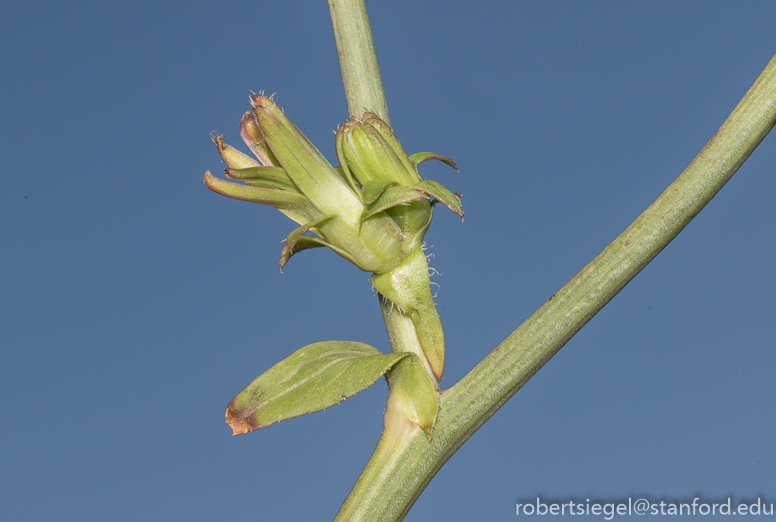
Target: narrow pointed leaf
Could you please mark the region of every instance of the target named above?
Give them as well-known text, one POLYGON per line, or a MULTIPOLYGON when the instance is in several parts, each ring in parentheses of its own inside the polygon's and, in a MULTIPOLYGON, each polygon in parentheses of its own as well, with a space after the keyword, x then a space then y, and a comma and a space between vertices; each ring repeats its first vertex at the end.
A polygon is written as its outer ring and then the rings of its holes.
POLYGON ((335 217, 331 214, 307 223, 295 229, 287 236, 286 243, 281 253, 280 266, 281 271, 292 255, 307 249, 325 246, 332 247, 329 243, 320 238, 303 235, 307 232, 324 222, 335 217))
POLYGON ((358 266, 357 260, 348 252, 331 243, 326 240, 316 237, 303 235, 298 238, 294 246, 292 253, 288 251, 285 246, 281 254, 281 260, 280 267, 281 271, 292 255, 304 250, 320 247, 327 247, 348 261, 358 266))
POLYGON ((204 182, 208 188, 220 194, 237 199, 270 205, 276 207, 293 220, 300 223, 307 222, 317 218, 321 214, 303 195, 280 190, 253 187, 219 179, 207 171, 204 178, 204 182))
POLYGON ((226 176, 230 179, 243 181, 252 186, 261 186, 275 188, 292 192, 299 193, 298 189, 291 179, 282 167, 268 166, 261 166, 243 169, 225 169, 226 176))
POLYGON ((403 205, 423 199, 429 199, 427 195, 422 191, 410 187, 402 186, 392 186, 386 188, 373 202, 365 206, 361 218, 362 221, 375 214, 382 211, 399 205, 403 205))
POLYGON ((325 341, 303 347, 259 376, 231 401, 226 411, 225 421, 232 427, 234 435, 250 432, 282 420, 324 409, 340 402, 374 383, 386 372, 409 354, 405 353, 383 354, 373 347, 363 343, 347 341, 325 341))
POLYGON ((286 243, 287 247, 294 251, 294 245, 303 234, 321 224, 326 221, 335 217, 333 214, 329 214, 320 218, 303 225, 299 227, 294 230, 287 236, 286 243))
POLYGON ((409 156, 410 162, 417 166, 420 163, 427 160, 434 159, 441 161, 446 164, 455 169, 458 170, 457 166, 454 160, 448 157, 431 152, 417 152, 409 156))
POLYGON ((415 189, 421 191, 435 198, 461 217, 463 221, 464 213, 459 198, 455 194, 438 182, 434 180, 425 180, 412 186, 415 189))
POLYGON ((304 250, 321 247, 333 247, 323 239, 311 236, 300 236, 295 243, 293 249, 289 249, 286 245, 282 250, 280 260, 280 271, 282 272, 284 267, 293 255, 304 250))
MULTIPOLYGON (((290 233, 286 240, 286 244, 281 252, 280 267, 281 272, 291 256, 303 250, 325 246, 329 248, 342 257, 350 262, 358 264, 350 251, 342 248, 328 240, 329 236, 341 239, 343 229, 351 228, 338 216, 330 214, 299 227, 290 233), (313 231, 321 237, 303 235, 308 231, 313 231)), ((355 252, 360 252, 361 248, 356 248, 355 252)), ((345 245, 352 247, 357 245, 345 245)))

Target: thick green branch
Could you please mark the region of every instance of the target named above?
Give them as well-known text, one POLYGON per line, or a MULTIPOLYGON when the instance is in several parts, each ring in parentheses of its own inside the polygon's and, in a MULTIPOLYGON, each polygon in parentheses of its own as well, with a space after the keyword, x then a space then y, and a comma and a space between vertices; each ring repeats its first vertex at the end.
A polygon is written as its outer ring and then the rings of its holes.
POLYGON ((357 490, 349 497, 338 516, 338 520, 366 520, 397 521, 402 519, 430 480, 452 454, 580 329, 674 238, 711 199, 731 177, 776 123, 776 57, 774 57, 736 108, 686 170, 626 230, 459 382, 443 392, 433 440, 429 443, 421 431, 417 430, 397 445, 388 446, 383 439, 378 446, 377 458, 387 451, 390 456, 379 464, 370 460, 368 476, 362 476, 357 490))
POLYGON ((329 9, 334 31, 349 113, 351 117, 360 118, 366 110, 373 112, 390 125, 388 110, 372 34, 364 0, 328 0, 329 9))

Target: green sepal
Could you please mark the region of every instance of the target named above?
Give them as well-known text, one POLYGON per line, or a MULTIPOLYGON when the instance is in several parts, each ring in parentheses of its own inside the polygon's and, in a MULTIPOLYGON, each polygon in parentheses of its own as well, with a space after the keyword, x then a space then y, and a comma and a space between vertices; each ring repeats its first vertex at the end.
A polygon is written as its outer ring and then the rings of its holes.
POLYGON ((397 185, 398 183, 394 181, 384 180, 370 180, 364 184, 362 190, 366 204, 372 203, 384 192, 386 188, 397 185))
POLYGON ((319 217, 320 213, 308 199, 300 194, 282 190, 253 187, 219 179, 207 171, 204 178, 204 182, 209 189, 220 194, 237 199, 274 206, 298 223, 308 222, 319 217))
POLYGON ((427 160, 434 159, 441 161, 456 170, 458 170, 457 166, 454 160, 448 157, 434 153, 430 152, 416 152, 409 156, 409 159, 411 163, 416 166, 420 163, 427 160))
POLYGON ((441 380, 444 370, 445 358, 444 331, 431 293, 428 266, 425 255, 421 248, 416 248, 395 268, 387 272, 373 276, 370 280, 375 289, 383 296, 399 308, 399 312, 405 314, 411 318, 424 354, 437 380, 441 380))
POLYGON ((398 422, 408 419, 424 431, 429 441, 432 439, 433 431, 439 407, 439 395, 436 387, 418 356, 412 354, 395 365, 386 375, 390 390, 389 398, 386 407, 385 422, 387 431, 392 428, 391 423, 398 422))
POLYGON ((238 169, 225 168, 225 173, 228 179, 243 181, 249 185, 254 187, 273 188, 290 192, 299 193, 298 189, 291 179, 282 167, 268 166, 261 166, 252 168, 238 169))
POLYGON ((386 187, 378 197, 373 202, 366 205, 361 216, 362 222, 371 216, 387 209, 401 205, 405 205, 423 199, 429 199, 425 192, 409 187, 399 185, 395 186, 386 187))
POLYGON ((464 215, 459 198, 452 192, 440 183, 434 180, 425 180, 412 186, 415 189, 423 192, 433 197, 438 201, 442 203, 463 219, 464 215))
POLYGON ((232 427, 234 435, 251 432, 282 420, 324 409, 338 403, 373 384, 387 371, 410 354, 404 353, 383 354, 368 344, 349 341, 324 341, 303 347, 259 376, 232 400, 227 407, 225 420, 232 427))

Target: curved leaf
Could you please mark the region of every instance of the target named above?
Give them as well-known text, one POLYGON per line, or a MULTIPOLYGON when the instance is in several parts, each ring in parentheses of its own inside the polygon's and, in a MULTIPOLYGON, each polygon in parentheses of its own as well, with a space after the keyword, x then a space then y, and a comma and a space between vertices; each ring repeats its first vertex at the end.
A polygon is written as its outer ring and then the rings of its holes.
POLYGON ((250 432, 282 420, 323 409, 338 403, 373 384, 387 371, 410 354, 406 353, 396 353, 384 354, 368 344, 349 341, 324 341, 303 347, 259 376, 232 400, 227 408, 225 420, 232 427, 234 435, 250 432))
POLYGON ((456 163, 451 158, 434 153, 430 152, 416 152, 409 156, 410 162, 417 166, 421 162, 431 159, 436 159, 440 161, 457 170, 458 170, 456 163))
POLYGON ((296 193, 301 193, 282 167, 266 166, 260 166, 242 169, 225 169, 226 176, 230 179, 239 181, 243 181, 251 186, 278 189, 296 193))
POLYGON ((369 217, 386 209, 424 199, 429 199, 424 191, 405 186, 391 186, 384 189, 380 195, 371 203, 367 204, 364 208, 361 218, 362 222, 369 217))
POLYGON ((204 182, 209 189, 220 194, 237 199, 274 206, 293 220, 299 223, 303 223, 317 218, 321 214, 308 199, 301 194, 282 190, 253 187, 229 181, 221 180, 207 171, 204 178, 204 182))
POLYGON ((463 219, 464 215, 460 201, 457 195, 456 195, 440 183, 434 180, 425 180, 412 186, 413 188, 431 196, 442 203, 449 208, 463 219))
POLYGON ((331 245, 324 240, 317 237, 301 235, 295 242, 292 249, 285 245, 281 252, 280 263, 280 271, 282 272, 284 267, 293 255, 304 250, 321 247, 331 247, 331 245))
MULTIPOLYGON (((303 235, 308 231, 329 220, 337 216, 330 214, 323 217, 296 228, 286 237, 286 244, 281 252, 280 265, 281 272, 288 261, 293 255, 303 250, 320 247, 329 247, 340 253, 338 250, 325 240, 318 237, 303 235)), ((346 254, 340 254, 349 258, 346 254)))
POLYGON ((286 237, 286 244, 281 252, 280 267, 281 272, 288 261, 293 255, 303 250, 320 247, 328 247, 336 253, 350 262, 357 264, 356 261, 349 252, 333 244, 327 240, 327 236, 322 232, 321 228, 331 231, 326 225, 333 225, 334 235, 337 236, 336 232, 345 222, 338 216, 330 214, 296 228, 286 237), (323 237, 308 236, 304 234, 309 230, 323 237))

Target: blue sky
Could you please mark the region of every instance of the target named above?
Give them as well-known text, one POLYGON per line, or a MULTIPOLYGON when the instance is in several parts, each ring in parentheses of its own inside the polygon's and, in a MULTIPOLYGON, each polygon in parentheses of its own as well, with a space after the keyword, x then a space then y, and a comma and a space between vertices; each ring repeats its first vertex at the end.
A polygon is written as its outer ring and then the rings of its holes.
MULTIPOLYGON (((331 520, 377 442, 387 389, 384 380, 336 407, 235 438, 222 419, 228 401, 257 375, 303 345, 332 338, 363 341, 388 351, 387 336, 366 274, 327 251, 305 252, 279 273, 280 242, 295 225, 275 210, 214 195, 201 182, 205 170, 220 171, 222 164, 208 134, 214 129, 239 146, 238 124, 251 91, 273 93, 292 121, 333 161, 333 131, 347 113, 326 2, 26 2, 7 5, 0 23, 0 158, 4 173, 0 204, 0 519, 18 521, 331 520)), ((447 337, 446 386, 452 385, 613 239, 683 170, 731 111, 776 50, 774 2, 517 2, 399 1, 368 3, 394 129, 408 151, 432 150, 455 158, 461 172, 425 162, 420 173, 464 194, 465 222, 440 209, 428 234, 439 291, 437 301, 447 337)), ((518 499, 725 499, 776 499, 776 378, 776 279, 773 268, 776 145, 771 135, 704 211, 445 465, 405 520, 513 520, 518 499)))

